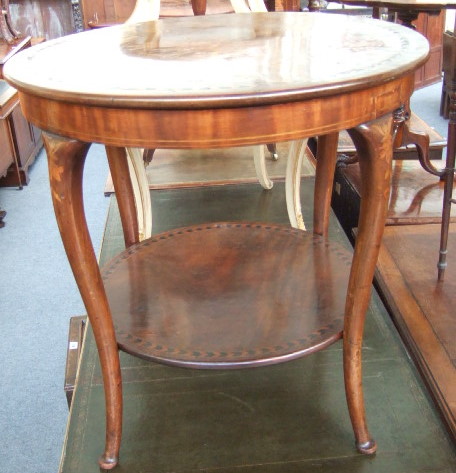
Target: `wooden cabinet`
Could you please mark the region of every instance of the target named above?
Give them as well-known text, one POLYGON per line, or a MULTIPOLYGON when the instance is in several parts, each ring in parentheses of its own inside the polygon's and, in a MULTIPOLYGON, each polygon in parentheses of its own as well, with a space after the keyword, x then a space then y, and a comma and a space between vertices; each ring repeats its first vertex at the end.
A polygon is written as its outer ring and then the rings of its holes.
POLYGON ((17 91, 8 85, 4 80, 0 80, 0 177, 0 186, 20 186, 25 185, 29 182, 28 170, 42 146, 41 132, 26 120, 21 111, 17 91))
POLYGON ((18 170, 15 151, 10 130, 10 124, 9 117, 13 110, 17 99, 15 90, 7 85, 4 81, 0 81, 0 176, 5 176, 11 167, 12 172, 16 171, 17 175, 18 170))
POLYGON ((102 24, 122 23, 128 18, 132 12, 136 2, 135 0, 81 0, 80 2, 82 13, 84 29, 88 29, 91 25, 102 24))
POLYGON ((430 55, 426 64, 416 71, 415 78, 415 88, 420 88, 440 81, 442 76, 442 62, 443 36, 445 20, 445 11, 441 11, 440 14, 434 14, 420 13, 417 20, 414 22, 416 29, 428 39, 430 46, 430 55))

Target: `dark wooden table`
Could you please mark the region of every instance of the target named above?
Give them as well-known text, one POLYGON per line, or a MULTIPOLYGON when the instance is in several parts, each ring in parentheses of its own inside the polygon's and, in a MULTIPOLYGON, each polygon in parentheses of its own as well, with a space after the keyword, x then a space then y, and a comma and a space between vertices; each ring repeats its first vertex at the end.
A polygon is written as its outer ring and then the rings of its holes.
POLYGON ((294 13, 257 13, 160 20, 88 32, 43 44, 13 58, 5 68, 5 78, 18 89, 25 116, 45 131, 52 197, 63 242, 93 328, 102 367, 106 399, 106 446, 99 465, 111 469, 118 463, 122 418, 122 392, 118 348, 161 363, 199 368, 239 368, 284 362, 318 350, 343 337, 344 369, 347 400, 359 452, 374 453, 377 447, 367 428, 362 390, 361 353, 364 321, 388 203, 392 150, 392 111, 408 101, 413 89, 414 71, 428 58, 428 42, 411 30, 389 23, 351 17, 294 13), (242 222, 206 224, 167 232, 139 243, 137 221, 124 147, 169 148, 201 148, 230 147, 300 139, 320 135, 315 196, 313 234, 283 226, 242 222), (122 220, 127 250, 110 262, 101 275, 86 226, 83 206, 82 185, 84 159, 92 142, 105 143, 122 220), (341 247, 327 238, 330 201, 339 131, 347 128, 360 154, 364 184, 358 237, 353 258, 341 247))
POLYGON ((374 7, 374 16, 378 17, 378 9, 382 8, 386 8, 390 11, 398 13, 398 17, 405 26, 415 28, 413 23, 417 18, 419 13, 438 14, 443 10, 456 8, 456 0, 333 0, 337 3, 341 3, 349 5, 374 7))

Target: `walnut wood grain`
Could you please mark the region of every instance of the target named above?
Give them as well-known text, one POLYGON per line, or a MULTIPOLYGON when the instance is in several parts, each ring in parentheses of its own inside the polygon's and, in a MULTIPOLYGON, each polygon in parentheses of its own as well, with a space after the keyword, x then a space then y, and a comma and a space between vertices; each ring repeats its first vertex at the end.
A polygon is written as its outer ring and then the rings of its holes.
POLYGON ((48 158, 49 174, 51 192, 56 218, 67 255, 93 328, 101 363, 106 400, 106 447, 99 464, 106 468, 111 468, 117 464, 122 424, 122 400, 121 377, 116 338, 109 307, 87 226, 84 212, 82 186, 83 169, 85 160, 90 144, 60 138, 43 132, 43 138, 48 158))
POLYGON ((365 316, 371 293, 371 285, 384 227, 388 204, 391 176, 392 152, 392 116, 388 115, 374 122, 360 126, 348 131, 358 151, 362 179, 365 184, 360 192, 362 198, 355 252, 351 269, 346 305, 343 344, 344 342, 344 369, 346 393, 350 416, 355 433, 357 447, 360 452, 373 453, 376 449, 376 444, 368 430, 365 417, 363 391, 359 388, 362 384, 361 359, 362 340, 365 316))
POLYGON ((118 342, 121 349, 146 359, 172 365, 199 368, 235 368, 274 364, 299 357, 327 347, 342 336, 343 316, 351 254, 340 245, 287 226, 247 223, 217 223, 178 229, 157 235, 123 252, 103 268, 103 279, 110 304, 118 342))

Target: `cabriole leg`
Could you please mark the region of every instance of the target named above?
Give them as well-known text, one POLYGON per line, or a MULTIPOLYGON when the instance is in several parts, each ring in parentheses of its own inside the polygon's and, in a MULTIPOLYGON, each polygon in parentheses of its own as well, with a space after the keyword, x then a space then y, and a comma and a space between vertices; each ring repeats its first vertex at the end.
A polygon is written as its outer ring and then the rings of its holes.
POLYGON ((376 452, 376 444, 368 430, 365 415, 364 399, 362 385, 362 368, 361 364, 363 332, 366 312, 370 301, 372 283, 385 223, 389 200, 392 160, 392 117, 390 115, 350 130, 349 133, 355 144, 359 158, 362 184, 361 195, 361 205, 358 229, 346 301, 343 341, 344 373, 347 402, 356 440, 356 447, 361 453, 370 454, 376 452))
POLYGON ((116 339, 110 311, 98 265, 88 230, 84 211, 82 181, 84 163, 90 144, 42 133, 48 158, 51 192, 57 221, 67 256, 77 283, 92 326, 99 354, 104 383, 106 407, 106 439, 105 450, 98 462, 103 469, 110 469, 117 465, 120 445, 122 424, 122 392, 120 366, 116 339))

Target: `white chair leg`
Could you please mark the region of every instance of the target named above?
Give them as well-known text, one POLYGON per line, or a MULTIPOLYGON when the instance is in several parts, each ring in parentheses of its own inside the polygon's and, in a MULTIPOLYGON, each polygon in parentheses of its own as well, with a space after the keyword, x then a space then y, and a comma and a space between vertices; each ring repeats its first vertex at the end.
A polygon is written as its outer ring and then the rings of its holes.
POLYGON ((307 145, 307 139, 303 140, 293 141, 290 147, 287 163, 286 176, 285 181, 287 210, 291 226, 299 229, 306 230, 305 224, 303 219, 301 206, 300 195, 301 172, 303 157, 304 157, 307 145))
POLYGON ((160 6, 160 0, 137 0, 134 9, 132 13, 125 23, 136 23, 155 20, 159 18, 160 6))
POLYGON ((254 12, 267 12, 267 9, 265 4, 263 0, 248 0, 248 3, 251 11, 254 12))
POLYGON ((267 190, 271 189, 273 187, 273 183, 270 179, 267 172, 266 165, 265 151, 264 146, 260 145, 261 146, 253 146, 254 161, 257 177, 262 187, 267 190))
POLYGON ((245 1, 246 0, 231 0, 230 2, 232 6, 235 13, 246 13, 251 11, 250 9, 245 1))
POLYGON ((138 220, 139 242, 150 237, 152 232, 152 212, 149 185, 147 179, 143 157, 143 148, 126 148, 127 151, 128 163, 130 174, 130 178, 132 183, 135 201, 138 220))
MULTIPOLYGON (((257 177, 262 187, 267 190, 272 188, 273 184, 268 175, 265 162, 266 158, 264 150, 264 146, 254 146, 254 161, 257 177)), ((263 0, 230 0, 232 6, 235 13, 260 12, 267 12, 265 4, 263 0)))

